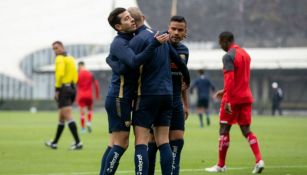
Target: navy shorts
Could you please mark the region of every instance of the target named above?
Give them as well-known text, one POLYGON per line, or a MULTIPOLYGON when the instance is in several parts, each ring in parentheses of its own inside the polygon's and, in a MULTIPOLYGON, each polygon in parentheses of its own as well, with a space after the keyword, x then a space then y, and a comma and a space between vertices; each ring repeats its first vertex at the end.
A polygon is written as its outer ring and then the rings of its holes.
POLYGON ((184 114, 183 105, 181 99, 181 97, 179 100, 174 99, 172 115, 170 127, 170 130, 180 130, 184 131, 185 127, 184 128, 185 124, 184 114))
POLYGON ((172 114, 172 95, 150 95, 146 96, 142 96, 138 97, 135 107, 135 110, 133 116, 133 125, 138 126, 144 127, 150 129, 152 125, 157 126, 170 126, 170 122, 172 114))
POLYGON ((60 89, 59 94, 59 98, 57 102, 58 106, 59 109, 65 107, 70 106, 74 103, 76 95, 76 89, 74 85, 69 84, 67 85, 63 85, 60 89))
POLYGON ((209 105, 209 99, 205 98, 199 98, 197 102, 197 107, 202 107, 207 109, 209 105))
POLYGON ((130 131, 131 119, 132 104, 132 100, 120 98, 112 97, 107 97, 105 103, 105 108, 107 112, 108 116, 109 129, 109 133, 111 133, 115 131, 130 131))

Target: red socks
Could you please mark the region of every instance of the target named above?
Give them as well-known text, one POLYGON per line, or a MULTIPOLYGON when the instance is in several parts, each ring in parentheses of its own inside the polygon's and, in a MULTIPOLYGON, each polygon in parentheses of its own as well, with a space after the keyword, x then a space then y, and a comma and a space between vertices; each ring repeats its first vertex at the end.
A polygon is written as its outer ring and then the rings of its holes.
POLYGON ((225 161, 227 152, 229 145, 230 139, 229 134, 223 134, 225 135, 220 135, 219 142, 219 157, 218 166, 223 167, 225 165, 225 161))
POLYGON ((87 118, 89 123, 91 123, 92 119, 93 111, 88 111, 88 115, 87 118))
POLYGON ((81 124, 81 128, 85 128, 85 118, 83 113, 81 113, 80 116, 81 117, 80 120, 81 124))
POLYGON ((249 143, 251 148, 256 160, 256 164, 257 163, 261 160, 262 160, 262 159, 258 143, 256 135, 255 135, 251 132, 247 135, 247 139, 249 143))

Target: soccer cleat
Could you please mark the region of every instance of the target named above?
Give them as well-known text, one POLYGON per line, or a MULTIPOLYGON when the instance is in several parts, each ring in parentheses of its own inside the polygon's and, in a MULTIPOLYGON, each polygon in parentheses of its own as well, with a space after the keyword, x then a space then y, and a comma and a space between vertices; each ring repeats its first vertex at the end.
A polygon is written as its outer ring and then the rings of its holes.
POLYGON ((262 160, 258 161, 258 164, 257 162, 252 172, 254 174, 259 173, 260 174, 263 170, 265 166, 264 162, 265 161, 262 160))
POLYGON ((70 150, 81 150, 83 147, 83 145, 80 141, 79 143, 75 143, 71 145, 70 150))
POLYGON ((51 142, 53 141, 47 141, 46 143, 45 141, 45 146, 46 146, 52 149, 57 149, 57 144, 53 143, 51 142))
POLYGON ((214 166, 209 168, 205 168, 205 171, 214 173, 219 172, 225 172, 227 168, 226 168, 225 164, 223 167, 221 167, 217 165, 214 166))
POLYGON ((87 129, 90 134, 92 131, 91 125, 87 125, 87 129))

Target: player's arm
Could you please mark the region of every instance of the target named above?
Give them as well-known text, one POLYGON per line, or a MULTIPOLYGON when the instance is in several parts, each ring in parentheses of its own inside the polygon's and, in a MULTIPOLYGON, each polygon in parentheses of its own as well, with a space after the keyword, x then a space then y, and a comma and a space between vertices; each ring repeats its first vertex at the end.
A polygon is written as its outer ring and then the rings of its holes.
MULTIPOLYGON (((189 113, 189 107, 188 92, 188 88, 184 88, 186 89, 183 89, 181 93, 182 95, 183 106, 185 117, 185 121, 188 117, 189 113)), ((185 84, 184 82, 183 84, 185 84)))
POLYGON ((100 98, 100 89, 99 91, 100 88, 98 80, 97 81, 94 77, 93 79, 93 82, 95 90, 96 99, 99 100, 100 98))
POLYGON ((197 79, 193 81, 191 86, 190 87, 190 93, 193 94, 193 91, 197 83, 197 79))
POLYGON ((186 64, 184 63, 175 49, 170 43, 169 45, 170 57, 173 62, 178 66, 178 68, 182 74, 183 75, 183 79, 187 86, 189 87, 190 85, 190 77, 188 69, 186 64))
POLYGON ((106 59, 107 64, 111 67, 112 71, 113 71, 118 74, 123 74, 127 71, 127 67, 123 64, 118 61, 112 60, 112 56, 110 54, 106 59))
POLYGON ((156 48, 162 44, 160 43, 166 42, 168 38, 168 36, 167 34, 163 34, 163 35, 156 36, 152 41, 145 49, 145 50, 138 54, 134 54, 136 53, 129 47, 129 45, 128 41, 124 41, 118 42, 118 44, 117 45, 113 45, 113 49, 111 49, 111 51, 113 50, 114 51, 110 53, 115 56, 119 59, 119 61, 133 69, 137 69, 137 68, 148 60, 154 55, 155 51, 156 48))
POLYGON ((223 58, 224 72, 224 93, 226 101, 225 108, 225 109, 227 113, 231 113, 231 103, 233 98, 234 82, 234 63, 233 59, 230 55, 226 54, 223 58))

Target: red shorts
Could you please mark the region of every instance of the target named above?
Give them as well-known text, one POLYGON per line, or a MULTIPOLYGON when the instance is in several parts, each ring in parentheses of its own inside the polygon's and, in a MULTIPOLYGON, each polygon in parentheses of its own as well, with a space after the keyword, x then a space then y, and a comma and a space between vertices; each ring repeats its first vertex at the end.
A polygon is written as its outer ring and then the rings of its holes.
POLYGON ((252 104, 250 103, 236 104, 232 106, 231 105, 232 113, 233 114, 227 114, 224 108, 225 104, 226 103, 222 103, 220 109, 220 123, 224 124, 228 124, 230 125, 238 123, 240 125, 250 125, 251 123, 251 118, 252 104))
POLYGON ((78 98, 77 102, 80 107, 91 106, 93 105, 93 98, 83 97, 82 98, 78 98))

